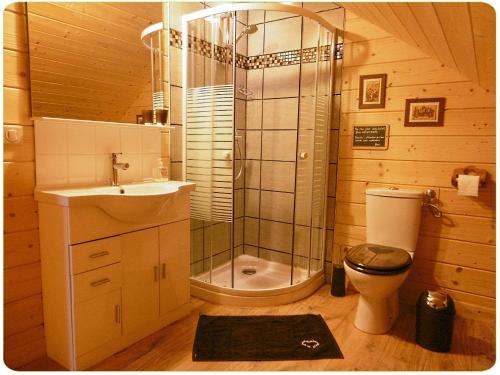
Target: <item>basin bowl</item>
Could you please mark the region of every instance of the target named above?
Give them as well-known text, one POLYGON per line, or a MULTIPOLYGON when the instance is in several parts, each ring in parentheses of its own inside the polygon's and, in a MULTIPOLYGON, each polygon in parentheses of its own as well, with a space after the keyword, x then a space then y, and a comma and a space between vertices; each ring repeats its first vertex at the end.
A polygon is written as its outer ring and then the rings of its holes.
POLYGON ((35 199, 42 202, 51 203, 69 207, 84 206, 93 206, 103 211, 108 215, 117 220, 132 223, 140 223, 149 221, 161 215, 174 204, 176 195, 182 193, 193 190, 195 185, 189 182, 170 181, 166 182, 152 182, 114 186, 88 187, 65 189, 36 189, 35 194, 35 199))

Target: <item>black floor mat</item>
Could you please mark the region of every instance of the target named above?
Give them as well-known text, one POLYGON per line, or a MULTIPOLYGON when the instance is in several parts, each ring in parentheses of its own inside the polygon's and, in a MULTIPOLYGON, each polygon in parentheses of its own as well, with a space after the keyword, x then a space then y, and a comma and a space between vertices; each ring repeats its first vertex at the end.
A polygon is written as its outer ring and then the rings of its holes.
POLYGON ((341 351, 327 325, 321 315, 306 315, 274 316, 215 316, 201 315, 198 322, 192 355, 193 361, 261 361, 284 360, 306 360, 328 358, 343 358, 341 351))

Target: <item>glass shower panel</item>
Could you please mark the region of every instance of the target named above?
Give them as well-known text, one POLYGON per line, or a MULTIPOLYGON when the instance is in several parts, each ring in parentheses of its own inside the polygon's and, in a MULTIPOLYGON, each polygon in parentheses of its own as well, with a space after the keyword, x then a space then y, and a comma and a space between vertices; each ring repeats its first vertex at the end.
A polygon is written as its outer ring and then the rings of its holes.
POLYGON ((329 129, 329 120, 331 96, 331 87, 330 71, 331 67, 330 46, 331 34, 320 26, 304 18, 303 49, 302 54, 300 100, 299 113, 299 132, 298 136, 295 217, 294 253, 293 260, 294 265, 292 283, 299 283, 323 268, 323 259, 326 205, 325 199, 326 179, 328 167, 329 129))
POLYGON ((312 274, 322 269, 324 262, 324 248, 326 240, 325 235, 326 231, 326 208, 327 184, 329 161, 329 155, 328 155, 330 139, 329 135, 331 106, 332 102, 332 63, 333 59, 332 54, 334 46, 332 42, 332 33, 319 26, 318 39, 316 99, 315 108, 314 147, 313 175, 312 182, 311 220, 310 273, 312 274))
POLYGON ((234 19, 230 12, 188 22, 188 67, 186 105, 186 179, 196 183, 196 190, 191 195, 191 265, 192 277, 211 284, 226 287, 232 287, 233 232, 233 161, 234 81, 232 65, 232 40, 234 19))

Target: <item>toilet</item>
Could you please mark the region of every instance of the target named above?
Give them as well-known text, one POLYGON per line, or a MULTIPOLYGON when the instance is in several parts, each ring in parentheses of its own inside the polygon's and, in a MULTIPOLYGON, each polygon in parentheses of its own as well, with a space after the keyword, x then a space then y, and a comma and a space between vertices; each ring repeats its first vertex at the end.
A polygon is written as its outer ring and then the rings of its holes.
POLYGON ((354 324, 358 329, 371 334, 383 334, 390 330, 399 313, 398 290, 408 275, 411 265, 419 233, 422 199, 422 191, 394 188, 390 188, 366 188, 366 239, 367 243, 352 247, 347 253, 344 260, 345 271, 352 284, 360 293, 354 324))

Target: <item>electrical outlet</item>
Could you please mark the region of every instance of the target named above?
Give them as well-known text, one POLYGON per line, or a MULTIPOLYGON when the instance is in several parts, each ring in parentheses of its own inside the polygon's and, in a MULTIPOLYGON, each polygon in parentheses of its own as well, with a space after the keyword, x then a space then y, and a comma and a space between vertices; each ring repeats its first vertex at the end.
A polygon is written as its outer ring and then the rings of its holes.
POLYGON ((22 143, 23 139, 23 128, 22 126, 14 125, 4 125, 4 143, 7 144, 18 144, 22 143))

